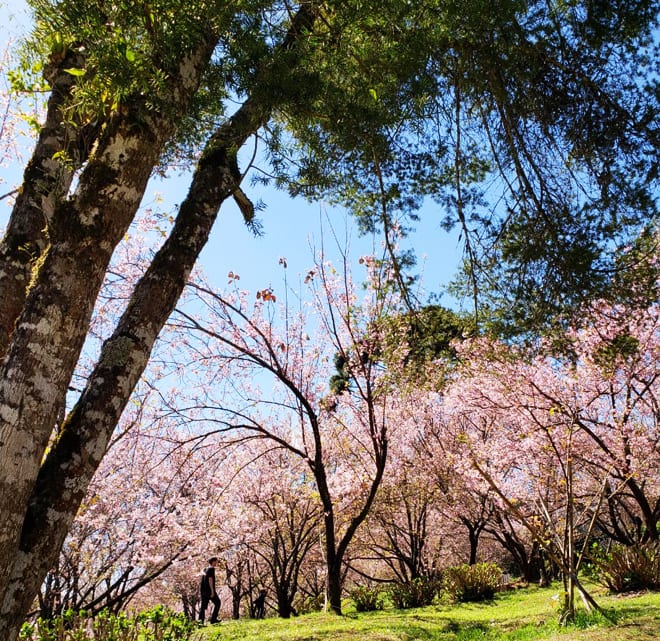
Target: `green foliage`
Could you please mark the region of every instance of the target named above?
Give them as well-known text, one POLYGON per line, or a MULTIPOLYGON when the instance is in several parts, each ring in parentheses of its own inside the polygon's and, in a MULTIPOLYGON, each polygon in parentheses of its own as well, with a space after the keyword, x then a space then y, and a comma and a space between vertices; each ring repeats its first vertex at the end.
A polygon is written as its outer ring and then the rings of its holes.
POLYGON ((660 543, 656 542, 627 547, 622 545, 617 545, 607 552, 596 546, 592 550, 593 575, 595 579, 614 593, 619 593, 644 589, 655 590, 660 590, 660 543))
POLYGON ((660 264, 656 258, 660 253, 660 229, 656 224, 642 230, 638 237, 633 240, 630 246, 617 253, 613 283, 613 287, 617 294, 617 298, 632 308, 645 308, 660 299, 660 264))
POLYGON ((384 606, 384 601, 382 591, 378 586, 372 586, 366 585, 364 586, 357 586, 350 591, 350 596, 354 603, 357 612, 367 612, 381 610, 384 606))
POLYGON ((473 326, 470 320, 453 311, 438 305, 426 305, 420 309, 387 319, 384 325, 384 351, 396 351, 403 345, 407 346, 408 352, 405 358, 405 364, 412 378, 418 382, 423 374, 425 365, 434 360, 441 360, 448 365, 456 361, 456 352, 452 342, 472 333, 473 326))
POLYGON ((163 164, 185 161, 193 164, 210 132, 224 120, 226 101, 246 67, 258 68, 264 55, 270 52, 267 41, 272 39, 271 29, 287 18, 280 10, 261 0, 228 3, 215 0, 201 0, 193 4, 180 0, 160 0, 155 4, 132 0, 102 4, 94 0, 29 0, 35 12, 35 30, 25 45, 21 69, 14 79, 14 86, 27 88, 44 85, 40 77, 46 60, 54 64, 72 50, 80 52, 86 61, 83 68, 70 70, 76 77, 76 88, 66 116, 72 122, 103 122, 118 110, 130 108, 137 119, 147 119, 152 112, 168 112, 178 117, 177 133, 164 153, 163 164), (185 114, 174 111, 173 99, 178 90, 170 82, 184 59, 206 39, 216 42, 215 54, 205 69, 202 82, 185 114), (265 29, 262 18, 272 23, 265 29))
POLYGON ((303 615, 322 611, 324 607, 325 597, 322 593, 315 596, 307 596, 301 599, 297 599, 294 604, 295 609, 298 614, 303 615))
POLYGON ((338 395, 348 390, 350 386, 350 371, 345 357, 342 354, 338 353, 334 357, 334 364, 336 373, 331 376, 329 383, 330 390, 333 394, 338 395))
POLYGON ((594 361, 607 373, 613 373, 619 363, 624 362, 637 354, 639 349, 639 340, 625 332, 614 337, 594 355, 594 361))
POLYGON ((182 614, 174 612, 162 606, 158 606, 150 610, 142 613, 136 618, 140 622, 145 635, 146 633, 145 641, 151 641, 150 633, 155 641, 185 641, 190 638, 197 626, 196 622, 189 619, 182 614))
POLYGON ((284 135, 273 137, 271 149, 280 183, 289 186, 292 193, 339 202, 355 213, 364 230, 392 228, 395 221, 405 233, 429 199, 438 202, 446 228, 460 226, 467 251, 465 273, 459 288, 479 304, 484 316, 508 333, 547 326, 589 298, 601 296, 612 290, 617 251, 657 217, 657 124, 658 120, 657 53, 652 34, 657 24, 658 2, 598 3, 608 8, 595 10, 592 2, 559 3, 473 0, 460 3, 429 0, 419 3, 381 2, 376 12, 363 11, 364 4, 344 3, 342 11, 328 15, 323 45, 310 55, 310 67, 318 71, 311 103, 292 105, 287 125, 296 140, 287 146, 284 135), (292 177, 286 154, 299 156, 298 173, 292 177))
POLYGON ((400 609, 405 609, 421 607, 429 605, 434 601, 440 589, 440 584, 437 579, 430 577, 420 577, 407 582, 392 584, 388 590, 391 601, 395 608, 400 609))
POLYGON ((125 613, 113 614, 104 610, 92 618, 87 617, 84 612, 69 611, 51 620, 39 619, 35 624, 25 623, 20 633, 19 640, 25 641, 189 641, 197 629, 196 624, 181 614, 175 613, 161 606, 133 617, 125 613))
POLYGON ((455 602, 475 602, 491 599, 498 590, 502 576, 502 571, 496 563, 479 563, 474 565, 465 564, 448 568, 443 573, 442 587, 444 592, 455 602))

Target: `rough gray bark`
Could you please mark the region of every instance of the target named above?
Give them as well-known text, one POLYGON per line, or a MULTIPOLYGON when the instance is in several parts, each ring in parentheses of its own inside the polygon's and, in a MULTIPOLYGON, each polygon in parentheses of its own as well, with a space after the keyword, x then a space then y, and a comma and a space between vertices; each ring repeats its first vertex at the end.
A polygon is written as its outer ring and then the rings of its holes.
POLYGON ((48 103, 46 117, 32 156, 24 172, 22 188, 18 194, 6 232, 0 245, 0 301, 0 359, 6 354, 17 318, 23 309, 33 266, 42 255, 48 243, 47 224, 57 206, 66 196, 75 170, 86 160, 89 148, 96 134, 96 128, 82 126, 75 128, 64 123, 62 110, 70 96, 76 77, 64 70, 84 67, 84 59, 81 53, 69 50, 47 65, 44 75, 51 87, 51 93, 48 103), (68 155, 69 163, 57 160, 57 153, 68 155))
MULTIPOLYGON (((173 115, 155 114, 147 124, 139 101, 125 107, 106 124, 95 151, 80 177, 75 194, 57 207, 48 223, 50 245, 41 258, 5 358, 0 381, 0 437, 2 465, 0 469, 0 506, 4 517, 0 527, 0 637, 14 640, 23 618, 61 544, 93 472, 86 477, 67 476, 66 466, 44 467, 47 472, 46 484, 56 484, 62 493, 42 512, 41 539, 34 539, 27 507, 39 504, 34 494, 38 477, 44 482, 41 463, 59 413, 63 410, 66 391, 87 334, 93 307, 114 249, 136 213, 149 178, 166 142, 174 131, 173 115), (25 554, 26 542, 40 554, 25 554), (22 586, 17 584, 16 576, 23 577, 22 586)), ((186 108, 212 50, 212 42, 203 42, 195 58, 184 59, 172 93, 180 111, 186 108)), ((113 369, 122 383, 118 392, 128 398, 132 390, 130 379, 118 370, 132 360, 129 343, 121 336, 98 364, 103 369, 113 369)), ((104 441, 81 442, 89 435, 80 433, 81 451, 71 455, 74 471, 97 466, 106 448, 104 441)), ((105 390, 88 386, 88 391, 98 399, 96 422, 110 409, 113 416, 119 416, 126 400, 100 397, 105 390)), ((63 430, 50 452, 61 451, 72 443, 63 430)))
MULTIPOLYGON (((3 366, 0 389, 0 508, 5 518, 0 526, 0 638, 15 641, 25 616, 48 570, 52 567, 72 521, 123 410, 148 361, 155 340, 181 294, 187 278, 209 234, 219 208, 240 186, 235 153, 265 123, 275 106, 268 98, 250 99, 211 137, 194 175, 188 195, 181 206, 173 230, 138 285, 112 336, 104 343, 99 360, 76 406, 68 415, 44 460, 44 453, 88 329, 92 310, 113 250, 136 213, 148 178, 168 137, 173 133, 173 119, 161 114, 136 127, 130 107, 116 115, 99 138, 98 148, 81 175, 75 195, 56 209, 49 229, 51 244, 43 258, 18 322, 3 366)), ((194 59, 183 60, 172 90, 178 114, 183 111, 211 54, 213 41, 202 42, 194 59)), ((305 4, 295 16, 280 48, 289 50, 314 22, 316 7, 305 4)), ((263 75, 273 71, 265 64, 263 75)))

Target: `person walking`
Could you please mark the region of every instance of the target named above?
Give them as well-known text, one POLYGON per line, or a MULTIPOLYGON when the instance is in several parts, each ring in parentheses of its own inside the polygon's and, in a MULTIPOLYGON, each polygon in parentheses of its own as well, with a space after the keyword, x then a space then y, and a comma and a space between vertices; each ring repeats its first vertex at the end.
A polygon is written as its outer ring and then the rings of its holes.
POLYGON ((261 589, 257 597, 254 602, 253 617, 257 619, 263 619, 265 614, 265 600, 267 592, 265 589, 261 589))
POLYGON ((205 613, 210 601, 213 604, 213 609, 208 623, 213 624, 218 623, 218 618, 221 602, 216 590, 216 578, 215 569, 218 564, 218 557, 213 557, 208 560, 209 566, 205 569, 200 581, 200 593, 201 601, 199 615, 199 620, 203 625, 205 618, 205 613))

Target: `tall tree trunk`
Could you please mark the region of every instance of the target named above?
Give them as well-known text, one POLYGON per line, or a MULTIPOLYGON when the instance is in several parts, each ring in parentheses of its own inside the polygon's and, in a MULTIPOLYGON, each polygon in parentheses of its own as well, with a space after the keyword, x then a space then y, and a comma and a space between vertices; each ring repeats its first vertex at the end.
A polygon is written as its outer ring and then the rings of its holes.
MULTIPOLYGON (((5 361, 0 386, 0 442, 2 446, 0 472, 0 506, 4 518, 0 528, 0 639, 14 641, 43 580, 55 561, 69 528, 123 410, 146 365, 155 339, 174 307, 210 231, 221 203, 238 189, 240 178, 235 161, 238 148, 268 120, 274 104, 262 96, 260 100, 249 99, 212 137, 198 165, 187 198, 181 207, 171 234, 140 281, 113 335, 104 343, 99 360, 81 396, 41 464, 56 417, 63 408, 66 390, 86 335, 94 303, 113 250, 134 217, 153 166, 173 128, 172 117, 154 116, 149 128, 143 119, 133 124, 130 111, 116 117, 100 139, 98 150, 81 176, 75 199, 57 209, 51 228, 51 245, 30 293, 5 361)), ((196 88, 216 42, 207 33, 198 50, 181 61, 180 75, 173 78, 172 92, 178 99, 176 113, 182 113, 196 88)), ((290 51, 298 38, 314 24, 316 5, 306 3, 294 18, 280 48, 290 51)), ((263 76, 274 73, 272 65, 264 65, 263 76)))
POLYGON ((97 127, 87 127, 80 123, 67 125, 62 110, 70 96, 76 76, 68 72, 72 69, 81 69, 84 65, 83 55, 76 51, 68 50, 46 66, 44 76, 51 86, 51 93, 47 106, 46 117, 32 155, 23 175, 23 185, 18 195, 4 236, 0 246, 0 302, 0 360, 4 357, 8 349, 16 322, 24 307, 33 267, 43 254, 48 244, 48 223, 54 214, 55 209, 65 198, 70 186, 74 170, 78 169, 87 158, 87 153, 97 133, 97 127), (59 153, 67 156, 68 162, 56 160, 59 153))
MULTIPOLYGON (((0 436, 2 460, 0 467, 0 506, 4 518, 0 527, 0 639, 14 640, 48 570, 54 565, 67 532, 118 419, 148 356, 151 327, 147 327, 146 336, 140 338, 140 326, 132 336, 116 332, 108 343, 80 401, 67 420, 42 465, 42 460, 58 416, 63 409, 67 388, 87 334, 93 307, 114 249, 136 213, 153 168, 174 128, 172 115, 154 116, 148 124, 139 103, 113 116, 102 133, 95 154, 81 174, 75 196, 57 207, 49 224, 50 245, 43 258, 15 330, 2 369, 0 384, 0 436), (137 356, 132 344, 142 339, 137 356), (98 375, 101 371, 112 374, 109 380, 98 375)), ((199 51, 196 66, 186 59, 185 75, 179 79, 182 110, 196 88, 212 48, 208 42, 199 51)))
MULTIPOLYGON (((53 427, 64 406, 66 391, 86 337, 96 296, 102 284, 113 249, 125 233, 138 207, 147 181, 160 152, 161 144, 148 145, 131 126, 131 118, 117 117, 101 142, 102 155, 91 162, 83 173, 74 199, 56 209, 51 226, 51 245, 44 257, 34 284, 29 291, 24 310, 18 321, 2 369, 0 384, 0 436, 3 464, 0 468, 0 492, 4 517, 0 533, 0 550, 15 550, 23 529, 26 510, 53 427), (127 155, 128 164, 119 163, 115 154, 120 150, 127 155)), ((0 566, 0 594, 4 594, 11 571, 11 564, 5 560, 0 566)))

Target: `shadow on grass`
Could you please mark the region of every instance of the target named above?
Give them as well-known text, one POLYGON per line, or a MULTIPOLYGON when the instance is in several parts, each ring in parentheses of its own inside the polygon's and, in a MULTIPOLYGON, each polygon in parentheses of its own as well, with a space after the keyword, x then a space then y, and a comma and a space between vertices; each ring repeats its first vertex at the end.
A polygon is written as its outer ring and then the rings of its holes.
POLYGON ((559 625, 553 603, 555 590, 522 590, 510 596, 498 596, 493 602, 456 605, 437 604, 428 608, 407 610, 384 610, 371 613, 346 613, 343 618, 320 614, 289 621, 269 620, 259 622, 227 623, 217 635, 209 631, 198 641, 469 641, 546 641, 559 638, 574 641, 660 641, 660 602, 656 595, 641 595, 636 602, 619 599, 603 598, 601 606, 620 617, 621 626, 615 626, 598 615, 579 611, 574 624, 563 628, 559 625))
POLYGON ((403 629, 408 639, 413 639, 416 641, 475 641, 489 638, 489 625, 477 622, 468 623, 449 620, 440 625, 429 627, 424 627, 413 625, 406 625, 403 629))
POLYGON ((488 637, 489 629, 490 629, 488 624, 476 622, 472 623, 464 623, 460 625, 454 621, 450 621, 443 627, 443 632, 448 635, 453 633, 454 637, 449 637, 456 641, 475 641, 479 639, 483 639, 488 637))

